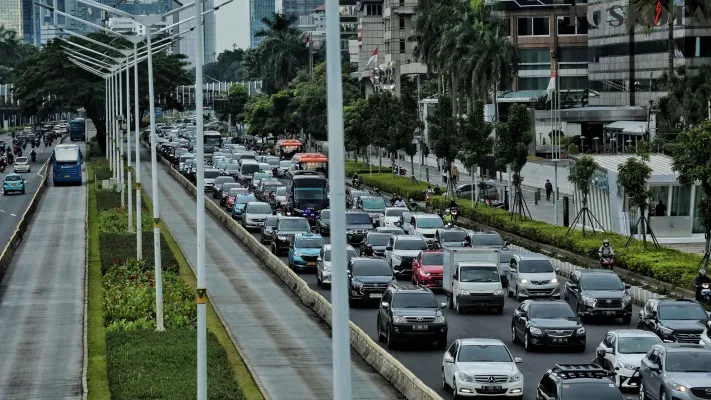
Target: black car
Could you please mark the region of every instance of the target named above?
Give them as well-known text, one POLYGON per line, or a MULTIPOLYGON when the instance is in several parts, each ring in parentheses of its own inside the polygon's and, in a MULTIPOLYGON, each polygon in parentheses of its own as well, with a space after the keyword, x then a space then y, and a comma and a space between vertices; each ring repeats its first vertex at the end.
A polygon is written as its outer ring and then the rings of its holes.
POLYGON ((276 226, 279 216, 274 215, 266 217, 264 223, 260 228, 260 242, 263 244, 270 244, 273 230, 276 226))
POLYGON ((233 177, 229 176, 220 176, 216 178, 215 179, 212 193, 212 197, 216 199, 220 198, 222 192, 221 191, 223 185, 227 183, 235 183, 235 179, 233 177))
POLYGON ((235 180, 239 178, 239 164, 227 164, 224 168, 224 173, 229 176, 233 177, 235 180))
POLYGON ((548 399, 565 400, 624 400, 625 398, 614 382, 614 375, 596 364, 556 364, 553 368, 546 371, 537 387, 536 400, 548 399))
POLYGON ((272 253, 279 255, 280 252, 288 249, 296 234, 305 233, 310 233, 310 226, 307 219, 302 217, 288 217, 280 216, 277 220, 277 222, 271 233, 271 243, 272 253))
POLYGON ((394 279, 392 270, 387 262, 383 258, 355 257, 349 260, 348 265, 348 272, 349 304, 352 306, 359 302, 381 300, 384 293, 388 286, 394 279))
POLYGON ((512 324, 512 342, 517 343, 523 342, 525 350, 530 351, 537 347, 566 347, 573 348, 580 352, 584 352, 586 344, 586 332, 579 318, 564 300, 524 300, 513 313, 512 324))
POLYGON ((358 211, 348 211, 346 214, 346 225, 347 243, 356 246, 361 245, 365 239, 367 233, 373 229, 373 220, 367 213, 358 211))
POLYGON ((319 212, 315 219, 315 226, 319 234, 323 236, 330 236, 330 209, 324 209, 319 212))
POLYGON ((463 242, 467 235, 467 231, 463 229, 457 228, 438 228, 435 234, 435 240, 438 246, 443 247, 463 247, 463 242))
POLYGON ((224 207, 226 204, 227 199, 229 191, 232 189, 237 188, 242 188, 242 184, 235 182, 226 182, 228 183, 223 183, 219 190, 220 205, 224 207))
POLYGON ((369 244, 372 246, 375 256, 381 257, 385 257, 385 249, 389 240, 392 235, 388 233, 384 233, 375 231, 369 231, 366 236, 360 248, 360 255, 364 254, 365 247, 369 244))
POLYGON ((385 200, 382 197, 369 195, 367 196, 360 196, 356 199, 355 208, 361 211, 365 212, 370 215, 376 227, 379 223, 379 218, 385 214, 385 210, 387 207, 385 200))
POLYGON ((441 310, 447 304, 439 304, 434 294, 428 288, 402 283, 392 283, 387 289, 384 294, 379 308, 377 320, 377 334, 379 341, 387 342, 387 348, 392 348, 399 342, 425 342, 434 344, 437 349, 444 350, 447 345, 447 322, 441 310))
POLYGON ((670 343, 674 342, 681 343, 698 343, 708 321, 709 317, 703 307, 696 301, 692 299, 677 299, 664 298, 660 299, 649 299, 639 313, 639 320, 637 328, 647 330, 655 333, 665 342, 670 343))
POLYGON ((565 285, 564 298, 581 318, 590 317, 621 318, 624 324, 630 324, 632 315, 632 299, 627 291, 631 286, 623 283, 619 276, 612 271, 599 269, 595 270, 587 269, 573 272, 565 285))

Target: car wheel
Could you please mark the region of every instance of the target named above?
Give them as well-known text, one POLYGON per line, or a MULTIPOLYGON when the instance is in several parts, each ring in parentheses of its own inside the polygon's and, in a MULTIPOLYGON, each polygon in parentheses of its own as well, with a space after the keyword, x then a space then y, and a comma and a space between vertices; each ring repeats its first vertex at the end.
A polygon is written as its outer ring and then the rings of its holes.
POLYGON ((464 310, 461 307, 460 302, 456 301, 455 302, 455 309, 457 314, 462 314, 464 310))
POLYGON ((317 285, 322 288, 323 286, 322 281, 318 272, 317 272, 316 276, 317 280, 317 285))
POLYGON ((515 344, 520 343, 520 340, 517 335, 516 331, 515 326, 512 325, 511 330, 511 338, 513 343, 515 344))
POLYGON ((411 282, 413 285, 417 285, 417 281, 414 274, 412 274, 411 277, 411 282))
POLYGON ((631 315, 627 316, 624 316, 622 319, 622 323, 625 325, 629 325, 631 322, 631 315))
POLYGON ((581 345, 577 346, 575 350, 578 352, 583 353, 585 352, 586 346, 584 343, 583 345, 581 345))
POLYGON ((510 286, 508 286, 507 289, 507 295, 509 298, 513 297, 513 293, 510 286))
POLYGON ((23 188, 21 192, 21 194, 25 194, 25 189, 23 188))
POLYGON ((272 253, 276 255, 278 255, 277 249, 275 245, 273 243, 271 247, 272 249, 272 253))
POLYGON ((392 349, 395 347, 396 343, 394 338, 392 334, 392 331, 389 325, 386 328, 386 345, 388 349, 392 349))
POLYGON ((453 395, 453 399, 456 400, 460 399, 460 395, 459 397, 458 394, 456 383, 456 381, 453 377, 452 389, 453 395))
POLYGON ((381 330, 381 322, 379 318, 377 319, 376 328, 378 342, 382 342, 381 343, 385 341, 384 338, 383 334, 381 330))
POLYGON ((663 387, 659 389, 661 394, 660 396, 660 400, 667 400, 667 396, 664 388, 663 387))
POLYGON ((4 191, 3 194, 6 195, 9 193, 6 191, 4 191))
POLYGON ((496 311, 496 314, 502 315, 504 311, 504 308, 502 307, 498 307, 500 308, 496 308, 495 313, 496 311))
POLYGON ((516 301, 522 302, 522 297, 521 297, 519 288, 520 287, 516 286, 515 293, 515 297, 516 301))
POLYGON ((524 335, 524 347, 526 351, 533 351, 533 346, 530 339, 528 331, 526 331, 524 335))
POLYGON ((644 382, 641 378, 640 380, 639 393, 639 400, 646 400, 646 389, 645 387, 644 382))
POLYGON ((446 336, 442 338, 435 343, 435 348, 438 350, 446 350, 447 348, 447 340, 446 336))
POLYGON ((584 321, 584 317, 582 316, 582 312, 580 304, 579 303, 576 307, 576 313, 579 317, 581 321, 584 321))
POLYGON ((450 385, 446 382, 446 378, 444 370, 444 368, 442 368, 441 379, 442 388, 444 391, 448 391, 451 389, 450 385))
POLYGON ((451 311, 454 307, 453 300, 453 296, 447 296, 448 309, 449 308, 451 311))

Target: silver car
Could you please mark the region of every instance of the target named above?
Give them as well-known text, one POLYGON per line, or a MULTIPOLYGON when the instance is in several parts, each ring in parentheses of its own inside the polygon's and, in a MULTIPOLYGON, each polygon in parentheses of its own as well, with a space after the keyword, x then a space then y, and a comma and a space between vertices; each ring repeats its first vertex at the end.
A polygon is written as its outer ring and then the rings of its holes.
POLYGON ((31 171, 31 167, 29 161, 27 157, 17 157, 14 162, 14 166, 13 169, 15 173, 30 173, 31 171))
MULTIPOLYGON (((331 245, 326 243, 321 250, 317 262, 317 284, 323 288, 330 287, 332 282, 331 268, 332 264, 331 245)), ((346 248, 347 254, 347 259, 349 260, 354 257, 356 257, 356 250, 348 244, 346 248)))
POLYGON ((265 202, 258 202, 248 202, 245 207, 242 217, 242 226, 246 229, 258 229, 263 225, 266 218, 272 214, 271 206, 265 202))
POLYGON ((695 400, 711 398, 711 350, 699 344, 673 344, 655 344, 642 360, 639 372, 641 378, 640 389, 640 399, 672 400, 695 400))
POLYGON ((510 261, 510 267, 508 281, 508 296, 515 296, 520 302, 523 298, 546 297, 553 297, 559 299, 561 295, 559 283, 555 270, 550 260, 545 256, 533 253, 527 254, 514 254, 510 261))

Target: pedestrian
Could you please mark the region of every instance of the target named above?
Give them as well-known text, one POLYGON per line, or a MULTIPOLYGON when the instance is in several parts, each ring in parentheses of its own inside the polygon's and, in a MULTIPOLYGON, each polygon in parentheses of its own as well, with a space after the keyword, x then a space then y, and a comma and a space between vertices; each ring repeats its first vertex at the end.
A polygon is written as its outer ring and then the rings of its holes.
POLYGON ((547 201, 550 201, 551 199, 551 195, 553 191, 553 187, 549 180, 547 178, 545 185, 546 197, 547 201))
POLYGON ((455 186, 457 185, 459 176, 459 172, 457 167, 455 165, 452 169, 451 175, 452 177, 452 185, 455 186))
POLYGON ((666 206, 661 199, 660 199, 655 208, 655 216, 665 216, 666 214, 667 208, 666 206))

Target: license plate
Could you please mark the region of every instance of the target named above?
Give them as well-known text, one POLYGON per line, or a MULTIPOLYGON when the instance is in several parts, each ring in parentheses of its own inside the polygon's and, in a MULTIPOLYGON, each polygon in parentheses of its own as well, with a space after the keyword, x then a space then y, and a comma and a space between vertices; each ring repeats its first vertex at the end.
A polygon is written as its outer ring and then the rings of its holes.
POLYGON ((71 176, 69 175, 64 175, 65 178, 69 178, 71 176))
POLYGON ((610 316, 615 315, 615 312, 613 311, 605 311, 604 315, 610 316))
POLYGON ((371 298, 382 298, 382 293, 372 293, 368 296, 371 298))
POLYGON ((310 266, 316 266, 316 262, 308 262, 307 265, 310 266))
POLYGON ((502 390, 502 387, 500 386, 483 386, 481 390, 484 392, 496 392, 502 390))
POLYGON ((567 343, 567 339, 565 338, 553 338, 553 343, 567 343))
POLYGON ((420 330, 418 331, 427 330, 428 328, 428 326, 426 325, 414 325, 413 328, 413 330, 420 330))

